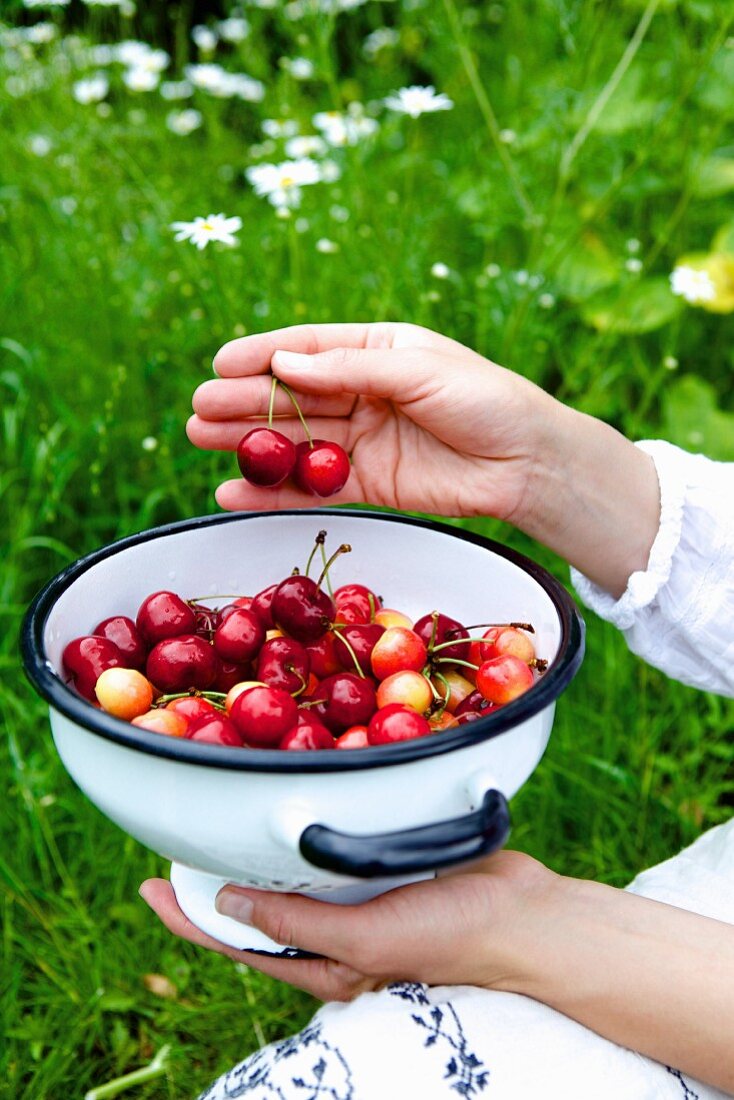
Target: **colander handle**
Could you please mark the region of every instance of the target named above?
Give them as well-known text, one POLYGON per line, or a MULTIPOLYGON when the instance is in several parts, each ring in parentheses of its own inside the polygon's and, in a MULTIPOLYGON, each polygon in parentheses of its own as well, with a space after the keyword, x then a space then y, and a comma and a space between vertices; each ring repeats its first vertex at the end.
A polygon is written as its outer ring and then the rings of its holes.
POLYGON ((510 831, 510 815, 506 798, 499 790, 491 789, 486 792, 478 809, 466 815, 406 830, 368 835, 357 835, 339 832, 321 824, 311 824, 301 834, 299 847, 302 855, 314 866, 361 878, 375 878, 431 870, 472 860, 495 851, 506 842, 510 831))

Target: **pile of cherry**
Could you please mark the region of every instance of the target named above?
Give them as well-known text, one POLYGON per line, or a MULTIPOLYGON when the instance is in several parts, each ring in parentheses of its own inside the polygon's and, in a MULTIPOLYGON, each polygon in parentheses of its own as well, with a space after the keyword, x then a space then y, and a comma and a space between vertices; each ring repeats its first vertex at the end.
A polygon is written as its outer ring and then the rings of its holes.
POLYGON ((122 613, 101 621, 90 634, 72 640, 63 651, 64 673, 83 697, 115 716, 152 731, 218 745, 299 750, 358 748, 412 739, 477 720, 526 692, 547 664, 536 656, 530 623, 480 624, 478 636, 447 614, 433 610, 414 622, 399 610, 384 607, 382 599, 361 583, 344 584, 331 594, 322 587, 333 559, 351 548, 343 544, 327 563, 317 581, 307 575, 317 547, 323 548, 325 533, 320 531, 304 575, 297 572, 251 596, 236 597, 219 608, 166 591, 153 592, 142 601, 134 620, 122 613))

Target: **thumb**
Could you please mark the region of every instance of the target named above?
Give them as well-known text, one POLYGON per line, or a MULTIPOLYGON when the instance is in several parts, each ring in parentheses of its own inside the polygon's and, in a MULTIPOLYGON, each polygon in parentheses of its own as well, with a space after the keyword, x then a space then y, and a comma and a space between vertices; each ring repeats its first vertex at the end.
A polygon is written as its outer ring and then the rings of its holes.
POLYGON ((217 911, 240 922, 255 927, 283 946, 298 948, 361 968, 361 946, 365 941, 371 942, 370 928, 372 923, 368 906, 349 906, 319 901, 296 894, 286 894, 227 885, 220 890, 215 901, 217 911))
POLYGON ((402 402, 413 401, 426 395, 437 387, 441 374, 441 356, 431 349, 417 348, 380 348, 366 349, 346 347, 336 347, 320 353, 307 354, 278 350, 272 355, 271 368, 278 378, 306 393, 335 395, 342 393, 371 396, 402 402))

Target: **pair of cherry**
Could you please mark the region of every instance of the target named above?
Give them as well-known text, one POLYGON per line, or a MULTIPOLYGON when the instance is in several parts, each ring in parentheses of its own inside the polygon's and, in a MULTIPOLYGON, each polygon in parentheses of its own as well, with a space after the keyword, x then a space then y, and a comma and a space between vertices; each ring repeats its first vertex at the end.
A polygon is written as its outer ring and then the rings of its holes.
POLYGON ((312 437, 295 397, 289 388, 273 376, 268 415, 268 425, 253 428, 240 441, 237 448, 237 459, 242 476, 251 483, 263 487, 276 487, 290 477, 298 488, 310 494, 327 498, 339 492, 349 478, 350 466, 349 457, 341 446, 335 442, 312 437), (306 434, 306 440, 296 445, 286 436, 273 428, 273 410, 275 393, 279 384, 286 392, 293 404, 306 434))

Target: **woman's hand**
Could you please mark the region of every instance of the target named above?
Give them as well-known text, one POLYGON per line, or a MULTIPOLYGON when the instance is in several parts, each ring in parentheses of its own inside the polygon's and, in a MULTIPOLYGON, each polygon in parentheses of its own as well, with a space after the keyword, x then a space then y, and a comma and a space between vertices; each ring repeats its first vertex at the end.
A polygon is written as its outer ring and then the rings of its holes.
MULTIPOLYGON (((329 503, 369 502, 377 505, 449 515, 493 515, 508 519, 520 511, 535 457, 542 449, 543 429, 555 403, 535 386, 450 339, 414 325, 385 323, 300 326, 233 340, 219 351, 213 363, 220 378, 200 385, 193 398, 195 416, 189 421, 188 434, 196 446, 232 450, 253 424, 250 418, 267 414, 271 371, 293 390, 314 437, 336 440, 351 454, 352 470, 348 484, 329 503)), ((275 490, 259 488, 240 479, 222 484, 217 494, 218 502, 227 509, 313 506, 315 498, 287 484, 275 490)), ((285 392, 276 394, 277 429, 296 441, 304 439, 304 431, 285 392)))
POLYGON ((552 908, 551 899, 558 876, 530 857, 517 852, 501 851, 467 869, 396 889, 360 905, 343 906, 295 895, 226 886, 217 896, 218 911, 257 928, 284 946, 295 946, 325 957, 314 959, 286 959, 263 956, 225 946, 198 930, 181 912, 170 884, 161 879, 143 882, 140 893, 173 934, 219 952, 306 991, 320 999, 345 1001, 396 980, 412 980, 435 984, 470 984, 496 988, 515 988, 522 980, 522 970, 535 958, 542 939, 538 918, 552 908))
POLYGON ((528 856, 503 850, 467 869, 391 891, 359 906, 340 906, 295 895, 279 894, 228 886, 218 893, 219 911, 251 924, 279 942, 327 956, 315 959, 277 959, 228 948, 200 932, 181 914, 169 883, 148 879, 140 892, 172 932, 301 988, 323 1000, 349 1000, 364 991, 375 990, 395 980, 412 980, 434 985, 470 985, 523 994, 551 1006, 615 1042, 707 1081, 728 1093, 734 1091, 734 1045, 731 1040, 731 1021, 734 1016, 734 926, 602 884, 557 876, 528 856))
MULTIPOLYGON (((365 503, 450 516, 491 516, 510 522, 547 545, 613 594, 622 593, 631 572, 645 568, 659 520, 659 490, 652 460, 609 426, 565 407, 529 381, 448 338, 408 323, 302 325, 246 337, 226 344, 214 359, 219 378, 201 384, 193 398, 194 412, 187 429, 191 441, 202 448, 235 450, 241 437, 268 414, 271 372, 287 384, 298 400, 313 436, 337 441, 350 455, 353 469, 343 490, 328 500, 329 504, 365 503)), ((274 489, 257 487, 240 478, 224 482, 217 491, 218 504, 227 509, 271 509, 312 506, 315 498, 286 483, 274 489)), ((279 389, 275 400, 276 428, 297 442, 305 435, 287 394, 279 389)))

